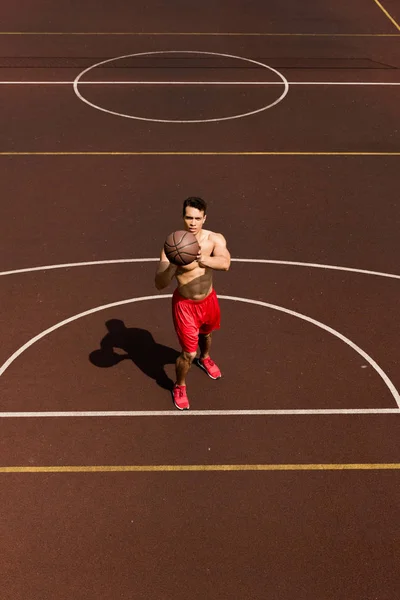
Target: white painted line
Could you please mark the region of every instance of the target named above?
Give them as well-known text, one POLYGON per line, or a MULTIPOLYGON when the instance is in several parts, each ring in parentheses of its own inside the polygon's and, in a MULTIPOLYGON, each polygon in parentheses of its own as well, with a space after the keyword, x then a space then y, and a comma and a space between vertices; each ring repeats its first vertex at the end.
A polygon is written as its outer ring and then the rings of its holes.
POLYGON ((37 272, 60 269, 67 269, 75 267, 83 267, 101 265, 131 263, 154 262, 159 261, 159 258, 142 258, 138 259, 132 258, 134 259, 119 259, 99 261, 95 261, 72 263, 67 263, 56 265, 51 265, 20 269, 9 271, 0 272, 0 276, 5 276, 15 274, 19 274, 33 272, 37 272))
POLYGON ((265 410, 260 409, 248 410, 192 410, 180 412, 174 409, 167 411, 49 411, 15 412, 0 412, 0 418, 69 418, 92 417, 144 417, 207 416, 256 416, 311 415, 355 415, 400 414, 400 408, 391 408, 375 409, 287 409, 265 410))
POLYGON ((225 36, 234 37, 373 37, 399 37, 400 34, 394 33, 341 33, 337 32, 333 33, 291 32, 203 32, 195 31, 177 32, 127 31, 67 31, 49 31, 1 31, 0 36, 140 36, 183 37, 181 36, 198 37, 227 37, 225 36))
POLYGON ((166 123, 177 123, 181 124, 190 123, 204 123, 225 121, 242 118, 263 112, 275 106, 283 100, 289 91, 289 85, 287 80, 282 73, 266 64, 252 59, 234 55, 222 53, 199 51, 195 51, 170 50, 166 51, 155 51, 131 54, 116 57, 99 62, 83 70, 75 79, 73 85, 74 92, 78 98, 89 106, 102 112, 116 116, 149 122, 166 123), (151 118, 128 114, 109 110, 90 101, 81 94, 79 90, 82 77, 94 69, 106 64, 127 58, 131 58, 140 56, 169 55, 169 54, 198 55, 216 56, 220 57, 233 59, 257 65, 275 74, 281 81, 280 85, 283 86, 283 91, 275 101, 255 110, 223 117, 204 119, 161 119, 151 118))
POLYGON ((399 409, 400 409, 400 395, 393 383, 380 366, 362 349, 348 338, 336 330, 328 326, 323 323, 301 313, 276 305, 260 301, 230 296, 218 296, 222 299, 227 299, 239 302, 243 302, 255 305, 263 306, 294 316, 319 327, 338 338, 363 357, 381 377, 390 391, 399 409))
POLYGON ((114 302, 109 304, 96 307, 83 312, 66 319, 43 331, 31 339, 17 350, 0 368, 0 375, 1 377, 8 367, 26 350, 38 341, 54 331, 68 324, 86 316, 88 316, 97 312, 118 306, 143 301, 157 299, 162 299, 171 297, 171 294, 163 294, 161 295, 157 295, 133 298, 121 301, 114 302))
MULTIPOLYGON (((400 408, 400 395, 393 383, 388 376, 378 364, 363 350, 351 340, 336 330, 319 321, 305 315, 284 307, 256 300, 233 296, 219 295, 219 299, 229 300, 268 308, 282 312, 290 315, 310 323, 322 329, 336 337, 342 341, 350 347, 372 366, 384 382, 392 395, 398 407, 400 408)), ((62 327, 72 322, 89 315, 118 306, 145 301, 170 298, 172 294, 161 294, 148 296, 132 298, 96 307, 70 317, 41 332, 22 346, 15 352, 8 359, 0 368, 0 376, 2 376, 9 366, 26 350, 49 334, 62 327)))
MULTIPOLYGON (((327 82, 329 81, 306 81, 298 82, 289 82, 290 86, 294 85, 315 86, 400 86, 400 82, 351 82, 333 81, 327 82)), ((274 83, 270 85, 275 85, 274 83)))
MULTIPOLYGON (((282 82, 254 81, 182 81, 159 81, 137 80, 130 81, 127 80, 123 81, 80 81, 78 85, 93 85, 136 85, 140 86, 147 85, 163 85, 167 86, 172 85, 204 85, 236 85, 240 86, 245 85, 257 85, 261 86, 278 85, 282 86, 282 82)), ((7 85, 73 85, 74 81, 0 81, 0 84, 7 85)))
POLYGON ((72 85, 72 82, 66 81, 0 81, 0 85, 54 85, 72 85))
MULTIPOLYGON (((80 81, 79 85, 136 85, 189 85, 201 85, 205 86, 210 85, 216 85, 221 86, 225 85, 250 86, 282 86, 282 81, 188 81, 142 81, 138 80, 114 81, 80 81)), ((288 86, 400 86, 400 82, 360 82, 326 81, 288 81, 288 86)), ((73 85, 75 81, 0 81, 0 85, 73 85)))
MULTIPOLYGON (((368 270, 342 266, 303 262, 275 260, 271 259, 231 258, 232 262, 260 264, 269 264, 331 270, 362 274, 400 280, 400 275, 384 272, 368 270)), ((44 272, 49 270, 66 269, 78 267, 96 266, 116 264, 151 262, 157 262, 160 258, 132 258, 130 259, 116 259, 58 264, 25 268, 0 272, 0 277, 3 276, 36 272, 44 272)))
POLYGON ((270 264, 294 266, 332 270, 335 270, 349 272, 377 276, 395 279, 400 279, 400 275, 384 272, 375 271, 355 268, 340 266, 315 263, 288 261, 261 259, 253 259, 231 258, 232 261, 248 263, 270 264))

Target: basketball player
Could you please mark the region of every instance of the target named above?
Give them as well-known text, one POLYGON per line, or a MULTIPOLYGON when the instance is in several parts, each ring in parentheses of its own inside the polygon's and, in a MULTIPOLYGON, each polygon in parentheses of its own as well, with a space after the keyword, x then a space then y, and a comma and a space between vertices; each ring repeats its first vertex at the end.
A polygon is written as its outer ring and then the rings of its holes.
POLYGON ((172 298, 172 309, 174 325, 182 351, 176 362, 176 381, 172 393, 175 406, 180 410, 190 409, 186 389, 186 377, 193 361, 196 357, 198 345, 200 350, 200 355, 196 362, 213 380, 221 377, 221 371, 210 357, 212 331, 220 328, 220 310, 217 297, 213 287, 213 270, 226 271, 230 268, 230 254, 227 248, 225 238, 220 234, 203 229, 206 218, 207 204, 202 198, 190 197, 184 201, 183 208, 184 229, 196 235, 200 248, 196 260, 185 266, 177 266, 169 262, 163 249, 155 276, 155 285, 158 290, 165 289, 175 277, 178 284, 172 298))

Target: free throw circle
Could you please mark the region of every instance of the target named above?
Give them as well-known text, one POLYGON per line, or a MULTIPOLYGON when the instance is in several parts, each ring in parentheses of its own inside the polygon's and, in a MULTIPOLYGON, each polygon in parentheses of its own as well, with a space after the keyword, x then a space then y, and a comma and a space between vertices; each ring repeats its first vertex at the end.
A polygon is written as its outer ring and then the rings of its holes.
MULTIPOLYGON (((204 123, 231 120, 245 117, 265 111, 275 106, 283 100, 289 91, 289 84, 286 78, 280 72, 266 64, 256 60, 233 55, 213 52, 197 51, 183 51, 170 50, 166 51, 155 51, 130 54, 116 57, 99 62, 83 70, 75 79, 73 83, 73 88, 76 95, 80 100, 95 109, 113 115, 131 119, 154 122, 165 123, 204 123), (228 116, 206 119, 160 119, 127 114, 107 109, 88 100, 80 91, 79 86, 84 76, 96 68, 115 61, 142 56, 163 55, 167 54, 196 55, 206 55, 234 59, 257 65, 270 71, 277 75, 282 82, 283 90, 276 100, 258 109, 228 116)), ((239 82, 245 86, 247 82, 239 82)), ((164 84, 168 85, 167 80, 164 84)), ((192 82, 188 81, 189 86, 192 82)), ((151 84, 151 82, 146 83, 151 84)))

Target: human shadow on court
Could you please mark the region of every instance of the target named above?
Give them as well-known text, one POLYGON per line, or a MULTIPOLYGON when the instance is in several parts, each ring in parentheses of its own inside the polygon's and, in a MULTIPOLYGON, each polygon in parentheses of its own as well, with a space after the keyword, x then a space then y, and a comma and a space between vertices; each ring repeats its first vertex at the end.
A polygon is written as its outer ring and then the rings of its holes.
POLYGON ((92 364, 101 368, 107 368, 118 364, 124 360, 130 360, 145 374, 156 381, 159 386, 167 390, 172 390, 174 383, 167 375, 164 368, 168 364, 174 364, 180 352, 156 342, 149 331, 139 328, 127 328, 122 320, 112 319, 105 323, 108 332, 100 342, 100 348, 90 353, 89 359, 92 364))

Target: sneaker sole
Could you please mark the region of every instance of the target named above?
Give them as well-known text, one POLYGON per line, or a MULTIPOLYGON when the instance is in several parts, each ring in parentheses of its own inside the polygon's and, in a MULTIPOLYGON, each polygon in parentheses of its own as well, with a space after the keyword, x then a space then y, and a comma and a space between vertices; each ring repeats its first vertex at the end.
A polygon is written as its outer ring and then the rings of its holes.
POLYGON ((181 407, 179 406, 174 402, 175 407, 179 410, 181 411, 188 410, 189 410, 190 406, 185 407, 181 407))
POLYGON ((195 361, 197 366, 201 368, 211 379, 216 380, 222 377, 221 376, 221 375, 217 377, 213 377, 201 363, 199 360, 199 359, 196 358, 195 361))
POLYGON ((189 404, 187 407, 181 407, 176 404, 174 398, 172 393, 172 395, 173 403, 176 408, 181 411, 188 410, 189 410, 190 406, 189 404))

